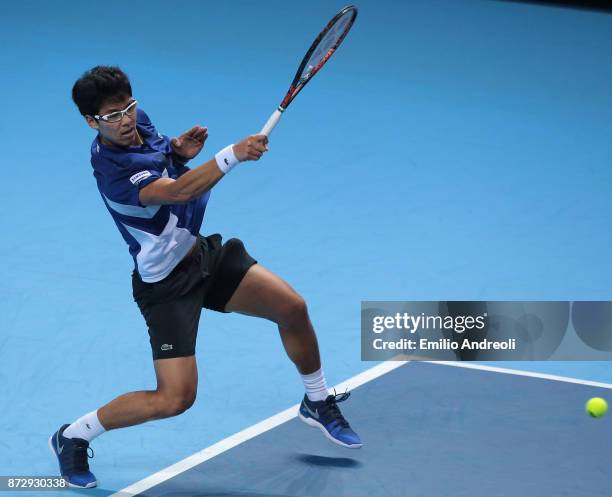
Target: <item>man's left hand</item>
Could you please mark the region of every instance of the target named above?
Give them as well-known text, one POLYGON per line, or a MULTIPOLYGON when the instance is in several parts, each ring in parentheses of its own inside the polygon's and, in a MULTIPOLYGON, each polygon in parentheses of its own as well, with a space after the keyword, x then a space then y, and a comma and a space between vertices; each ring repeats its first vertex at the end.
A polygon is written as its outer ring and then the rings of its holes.
POLYGON ((201 151, 208 136, 208 130, 206 127, 198 126, 194 126, 194 127, 182 134, 177 138, 172 138, 171 143, 175 153, 179 156, 186 159, 192 159, 201 151))

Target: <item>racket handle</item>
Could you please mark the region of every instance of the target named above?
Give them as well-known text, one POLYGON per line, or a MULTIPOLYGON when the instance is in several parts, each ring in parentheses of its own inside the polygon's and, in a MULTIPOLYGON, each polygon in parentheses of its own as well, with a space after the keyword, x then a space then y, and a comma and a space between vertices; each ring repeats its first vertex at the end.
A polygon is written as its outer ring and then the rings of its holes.
POLYGON ((264 135, 269 136, 272 131, 279 121, 282 115, 283 110, 279 109, 275 110, 270 117, 262 129, 260 133, 264 135))

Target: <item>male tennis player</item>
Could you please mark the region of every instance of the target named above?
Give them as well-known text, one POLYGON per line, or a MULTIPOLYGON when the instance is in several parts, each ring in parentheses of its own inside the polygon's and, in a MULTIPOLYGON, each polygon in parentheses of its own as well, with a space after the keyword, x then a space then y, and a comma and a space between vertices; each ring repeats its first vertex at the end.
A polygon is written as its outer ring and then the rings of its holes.
POLYGON ((157 382, 157 390, 126 393, 69 424, 62 425, 48 440, 59 461, 60 470, 71 486, 87 488, 98 484, 88 465, 88 449, 91 441, 106 431, 181 414, 195 402, 198 378, 195 354, 196 337, 202 306, 220 312, 235 312, 265 318, 277 324, 285 350, 298 369, 306 390, 298 415, 309 425, 319 427, 330 440, 344 447, 357 448, 362 445, 359 437, 350 427, 337 406, 349 394, 329 395, 321 366, 317 341, 304 300, 288 284, 256 262, 237 238, 223 243, 220 235, 201 236, 199 232, 212 187, 241 162, 259 160, 267 150, 267 136, 252 135, 220 151, 209 161, 192 169, 184 165, 201 151, 208 135, 206 128, 197 125, 173 140, 159 133, 146 114, 137 106, 128 77, 117 67, 97 66, 84 74, 75 84, 72 91, 73 100, 89 126, 98 132, 91 146, 91 162, 102 199, 129 248, 135 264, 132 280, 133 295, 147 323, 157 382))

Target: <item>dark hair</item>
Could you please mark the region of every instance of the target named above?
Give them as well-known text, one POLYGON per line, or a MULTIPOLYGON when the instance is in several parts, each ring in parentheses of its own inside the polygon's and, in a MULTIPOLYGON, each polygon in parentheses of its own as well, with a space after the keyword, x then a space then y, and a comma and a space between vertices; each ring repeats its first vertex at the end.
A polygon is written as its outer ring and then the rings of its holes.
POLYGON ((82 115, 97 115, 104 102, 111 100, 119 100, 123 98, 132 96, 132 91, 130 82, 127 76, 120 68, 113 66, 96 66, 83 74, 75 83, 72 90, 72 98, 82 115))

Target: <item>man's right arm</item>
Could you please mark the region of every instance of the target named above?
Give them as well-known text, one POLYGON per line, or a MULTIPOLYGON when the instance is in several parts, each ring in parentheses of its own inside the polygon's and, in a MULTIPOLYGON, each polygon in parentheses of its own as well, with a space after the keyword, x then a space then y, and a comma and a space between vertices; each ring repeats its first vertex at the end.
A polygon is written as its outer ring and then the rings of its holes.
MULTIPOLYGON (((225 174, 217 164, 217 160, 213 158, 204 164, 185 173, 175 180, 168 178, 160 178, 143 187, 139 193, 139 201, 143 206, 154 205, 177 204, 187 203, 211 189, 225 174)), ((267 137, 263 135, 253 135, 246 138, 237 144, 233 145, 233 152, 238 161, 259 160, 267 148, 267 137)))

